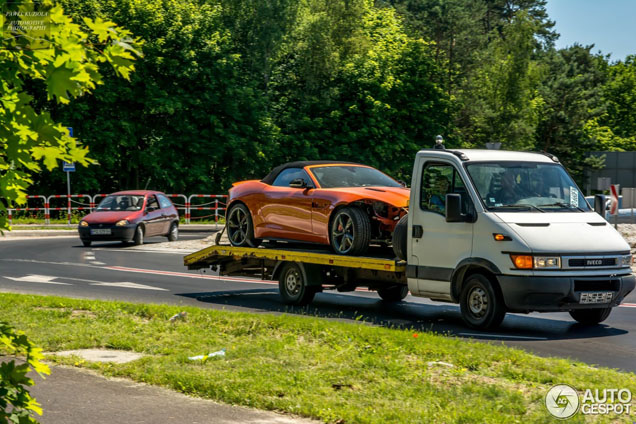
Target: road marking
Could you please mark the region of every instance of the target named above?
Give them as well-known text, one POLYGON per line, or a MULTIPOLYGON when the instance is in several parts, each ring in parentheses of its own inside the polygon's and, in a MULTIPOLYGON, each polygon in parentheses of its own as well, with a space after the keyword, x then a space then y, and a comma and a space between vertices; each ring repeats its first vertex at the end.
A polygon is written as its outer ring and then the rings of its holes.
POLYGON ((124 288, 139 289, 147 290, 166 291, 170 291, 167 289, 144 285, 136 283, 128 282, 117 282, 113 283, 101 282, 96 283, 92 283, 89 285, 95 286, 118 287, 124 288))
POLYGON ((104 262, 96 261, 91 261, 90 263, 94 265, 105 265, 105 263, 104 262))
POLYGON ((548 340, 548 338, 542 337, 521 336, 505 335, 498 334, 476 333, 457 333, 458 335, 472 337, 477 337, 500 338, 517 339, 532 340, 548 340))
POLYGON ((222 276, 204 275, 187 273, 181 272, 165 271, 146 269, 142 269, 116 266, 107 266, 102 268, 116 271, 131 272, 151 274, 159 275, 174 276, 189 278, 200 279, 224 280, 260 284, 279 284, 275 281, 244 278, 222 276))
POLYGON ((51 281, 59 277, 41 275, 37 275, 31 274, 32 275, 27 275, 23 277, 12 277, 4 276, 4 278, 15 281, 22 282, 40 283, 44 284, 67 285, 72 285, 68 283, 57 282, 51 281))
POLYGON ((619 307, 636 308, 636 304, 630 303, 624 303, 618 306, 621 306, 619 307))

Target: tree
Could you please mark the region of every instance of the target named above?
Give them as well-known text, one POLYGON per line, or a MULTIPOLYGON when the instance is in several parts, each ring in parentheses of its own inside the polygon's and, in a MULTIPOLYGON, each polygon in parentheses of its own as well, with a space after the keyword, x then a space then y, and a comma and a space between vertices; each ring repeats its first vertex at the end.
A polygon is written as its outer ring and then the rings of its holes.
POLYGON ((76 139, 70 137, 66 128, 53 120, 48 110, 50 101, 67 104, 73 99, 90 92, 102 82, 99 64, 108 63, 115 74, 126 79, 134 69, 133 60, 138 48, 138 40, 133 40, 129 31, 116 27, 111 21, 85 18, 82 27, 65 15, 62 8, 47 1, 37 6, 27 3, 7 3, 1 0, 0 7, 8 12, 0 17, 3 27, 11 26, 12 30, 2 32, 0 51, 0 118, 0 230, 7 229, 6 209, 16 203, 20 204, 26 201, 27 190, 32 182, 32 175, 41 171, 42 164, 49 170, 56 168, 60 161, 76 162, 82 165, 93 163, 87 156, 88 150, 76 139), (41 34, 38 40, 32 40, 28 29, 22 27, 32 7, 38 7, 37 11, 48 14, 42 20, 48 31, 41 34), (47 101, 40 107, 35 106, 33 93, 39 89, 45 90, 47 101))

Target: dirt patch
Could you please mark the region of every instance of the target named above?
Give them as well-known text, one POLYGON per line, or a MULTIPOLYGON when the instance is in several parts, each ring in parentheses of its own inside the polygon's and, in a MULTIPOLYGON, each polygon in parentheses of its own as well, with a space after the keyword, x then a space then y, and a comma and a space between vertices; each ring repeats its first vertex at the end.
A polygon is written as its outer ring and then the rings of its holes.
POLYGON ((124 363, 131 362, 141 358, 145 355, 136 352, 116 350, 100 349, 80 349, 76 350, 72 350, 56 352, 48 352, 48 354, 65 357, 76 356, 90 362, 101 362, 124 363))
POLYGON ((71 318, 85 317, 90 318, 96 318, 96 314, 94 312, 87 310, 73 310, 71 313, 71 318))

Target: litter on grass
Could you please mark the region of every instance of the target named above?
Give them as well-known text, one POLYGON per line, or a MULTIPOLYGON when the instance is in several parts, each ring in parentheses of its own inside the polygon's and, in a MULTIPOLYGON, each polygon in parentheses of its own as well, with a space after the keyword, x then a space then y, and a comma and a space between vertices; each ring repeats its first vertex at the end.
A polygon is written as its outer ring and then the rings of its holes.
POLYGON ((191 357, 188 357, 189 360, 194 361, 200 360, 204 361, 211 357, 224 357, 225 355, 226 349, 224 348, 220 350, 206 355, 199 355, 191 357))
POLYGON ((184 311, 173 315, 170 319, 169 317, 169 322, 175 322, 178 320, 183 320, 186 318, 187 314, 188 313, 184 311))

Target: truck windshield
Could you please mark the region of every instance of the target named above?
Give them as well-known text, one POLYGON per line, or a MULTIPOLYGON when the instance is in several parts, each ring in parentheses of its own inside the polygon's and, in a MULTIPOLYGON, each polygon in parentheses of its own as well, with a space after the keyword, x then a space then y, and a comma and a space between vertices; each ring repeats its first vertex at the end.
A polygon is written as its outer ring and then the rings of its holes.
POLYGON ((488 210, 519 212, 533 211, 538 212, 587 212, 591 210, 580 190, 562 166, 555 164, 520 162, 477 162, 465 166, 484 204, 488 210))

